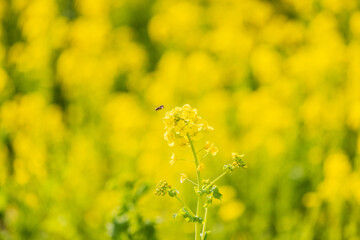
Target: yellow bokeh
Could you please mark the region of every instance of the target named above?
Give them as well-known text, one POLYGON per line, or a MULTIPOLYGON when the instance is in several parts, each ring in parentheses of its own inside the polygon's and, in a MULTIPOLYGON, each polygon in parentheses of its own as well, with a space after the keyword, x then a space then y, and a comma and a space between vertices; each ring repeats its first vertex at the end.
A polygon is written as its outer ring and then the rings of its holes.
POLYGON ((237 201, 225 203, 220 207, 219 211, 219 215, 222 220, 227 222, 228 221, 232 221, 240 217, 243 213, 245 209, 245 205, 242 202, 237 201))

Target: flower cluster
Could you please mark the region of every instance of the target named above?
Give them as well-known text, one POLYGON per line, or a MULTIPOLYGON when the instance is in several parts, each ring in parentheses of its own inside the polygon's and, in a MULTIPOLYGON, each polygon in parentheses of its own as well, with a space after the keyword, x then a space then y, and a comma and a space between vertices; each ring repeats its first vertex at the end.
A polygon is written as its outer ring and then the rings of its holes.
POLYGON ((177 190, 169 185, 166 180, 162 180, 156 185, 155 195, 160 196, 166 196, 164 195, 169 194, 170 197, 174 197, 178 194, 178 190, 177 190))
POLYGON ((167 191, 171 188, 170 186, 167 182, 166 180, 162 180, 157 184, 155 192, 155 195, 160 196, 164 196, 169 192, 167 191))
POLYGON ((189 141, 188 137, 191 137, 192 140, 198 140, 202 138, 204 132, 210 130, 214 130, 211 126, 197 114, 197 110, 193 108, 190 105, 186 104, 182 107, 177 107, 166 113, 165 117, 163 118, 165 126, 166 131, 164 135, 165 140, 168 142, 169 146, 189 146, 189 141))

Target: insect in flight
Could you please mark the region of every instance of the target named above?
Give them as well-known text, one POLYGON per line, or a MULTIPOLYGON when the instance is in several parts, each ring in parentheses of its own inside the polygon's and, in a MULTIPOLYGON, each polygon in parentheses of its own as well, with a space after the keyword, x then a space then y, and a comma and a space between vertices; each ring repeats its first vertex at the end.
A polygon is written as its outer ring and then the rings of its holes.
POLYGON ((158 107, 154 110, 156 111, 160 110, 164 108, 164 105, 162 105, 158 107))

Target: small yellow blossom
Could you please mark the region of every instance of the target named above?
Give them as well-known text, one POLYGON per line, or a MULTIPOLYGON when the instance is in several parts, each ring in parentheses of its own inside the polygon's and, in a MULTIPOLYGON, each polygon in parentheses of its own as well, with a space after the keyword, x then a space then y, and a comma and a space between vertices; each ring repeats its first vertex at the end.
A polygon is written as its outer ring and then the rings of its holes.
POLYGON ((217 154, 218 150, 218 148, 214 146, 213 146, 210 151, 210 153, 214 156, 217 154))
POLYGON ((208 141, 207 141, 204 146, 204 150, 207 151, 210 149, 211 145, 212 144, 208 141))
POLYGON ((183 173, 181 173, 180 176, 180 183, 184 183, 187 178, 187 175, 183 173))
POLYGON ((175 133, 179 134, 185 131, 187 129, 185 129, 187 126, 186 122, 183 120, 179 120, 176 126, 174 127, 175 133))
POLYGON ((207 141, 204 147, 204 150, 209 153, 211 153, 214 157, 217 154, 218 150, 217 146, 216 148, 214 144, 215 143, 209 143, 211 142, 207 141))
POLYGON ((174 146, 175 142, 175 134, 172 132, 167 132, 169 131, 165 132, 164 137, 164 138, 168 143, 169 146, 174 146))
POLYGON ((189 145, 189 142, 187 138, 177 138, 175 141, 175 143, 177 146, 184 147, 189 145))
POLYGON ((204 163, 200 163, 197 169, 199 170, 197 171, 202 171, 205 167, 204 163))
POLYGON ((210 131, 213 131, 214 129, 212 126, 206 125, 206 129, 210 131))

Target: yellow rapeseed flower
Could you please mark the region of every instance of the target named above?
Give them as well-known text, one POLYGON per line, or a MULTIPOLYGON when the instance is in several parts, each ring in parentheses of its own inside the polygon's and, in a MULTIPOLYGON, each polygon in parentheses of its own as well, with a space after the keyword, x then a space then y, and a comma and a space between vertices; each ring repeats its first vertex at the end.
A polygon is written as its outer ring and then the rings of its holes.
POLYGON ((183 173, 181 173, 180 176, 180 183, 184 183, 187 178, 187 175, 183 173))
POLYGON ((196 109, 191 107, 189 104, 186 104, 182 107, 176 107, 166 113, 163 119, 166 131, 164 135, 164 139, 168 142, 169 146, 189 146, 189 142, 188 135, 192 140, 196 141, 202 138, 204 132, 210 130, 214 129, 208 125, 206 121, 201 118, 198 114, 196 109))
POLYGON ((204 147, 204 150, 209 153, 211 153, 214 157, 217 154, 218 150, 218 148, 213 144, 215 143, 209 143, 211 142, 207 141, 204 147))

